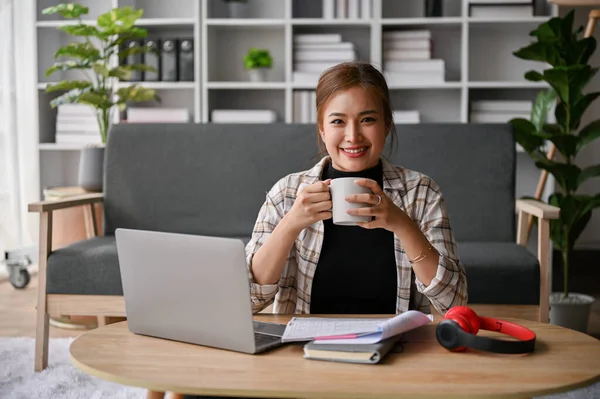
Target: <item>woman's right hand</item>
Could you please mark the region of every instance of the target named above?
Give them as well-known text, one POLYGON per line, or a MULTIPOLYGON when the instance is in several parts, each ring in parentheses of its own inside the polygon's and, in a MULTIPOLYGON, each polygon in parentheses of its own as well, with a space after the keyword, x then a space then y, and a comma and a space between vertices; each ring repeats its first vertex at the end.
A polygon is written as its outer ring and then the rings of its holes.
POLYGON ((298 232, 319 221, 328 219, 332 217, 332 202, 329 187, 331 179, 317 182, 305 187, 298 195, 292 207, 286 216, 289 220, 289 224, 298 232))

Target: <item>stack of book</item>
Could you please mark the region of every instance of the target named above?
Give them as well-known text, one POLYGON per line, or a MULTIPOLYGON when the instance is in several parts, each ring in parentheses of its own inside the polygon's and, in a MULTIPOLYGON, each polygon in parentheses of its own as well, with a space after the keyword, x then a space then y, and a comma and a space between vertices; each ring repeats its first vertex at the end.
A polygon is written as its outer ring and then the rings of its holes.
POLYGON ((272 123, 276 122, 277 118, 276 112, 271 110, 265 109, 216 109, 211 112, 211 123, 272 123))
POLYGON ((418 110, 393 110, 393 119, 395 124, 403 124, 416 123, 420 123, 420 114, 418 110))
POLYGON ((340 19, 370 19, 372 15, 371 6, 371 0, 322 0, 322 17, 327 20, 340 19))
POLYGON ((307 90, 294 91, 293 97, 293 123, 317 123, 316 106, 316 92, 307 90))
POLYGON ((383 42, 382 46, 383 54, 383 70, 389 85, 418 85, 437 84, 445 82, 445 61, 442 59, 432 59, 432 44, 431 31, 427 30, 409 30, 407 31, 387 31, 383 32, 383 42))
POLYGON ((131 107, 127 109, 127 120, 123 122, 132 123, 188 123, 190 120, 190 115, 188 109, 184 108, 170 108, 150 107, 146 108, 138 107, 131 107))
POLYGON ((101 136, 95 109, 89 105, 83 104, 63 104, 58 107, 56 123, 56 135, 55 142, 61 144, 102 144, 101 136))
POLYGON ((309 359, 326 361, 373 364, 378 363, 390 352, 395 351, 395 347, 402 344, 402 339, 405 332, 415 330, 432 322, 434 316, 414 310, 410 310, 390 318, 335 318, 313 317, 294 317, 287 324, 282 337, 282 342, 306 342, 303 347, 304 351, 304 358, 309 359))
POLYGON ((354 44, 350 42, 343 42, 341 34, 337 33, 329 33, 327 34, 298 34, 294 35, 294 52, 293 81, 296 83, 316 86, 320 74, 328 68, 343 62, 350 61, 355 61, 359 58, 354 44))
POLYGON ((533 105, 532 101, 508 100, 482 100, 478 101, 472 101, 471 106, 470 119, 471 123, 505 123, 514 118, 522 118, 529 119, 533 105))
POLYGON ((482 18, 509 18, 530 17, 534 15, 534 5, 532 0, 468 0, 469 6, 469 15, 475 18, 479 17, 482 18))

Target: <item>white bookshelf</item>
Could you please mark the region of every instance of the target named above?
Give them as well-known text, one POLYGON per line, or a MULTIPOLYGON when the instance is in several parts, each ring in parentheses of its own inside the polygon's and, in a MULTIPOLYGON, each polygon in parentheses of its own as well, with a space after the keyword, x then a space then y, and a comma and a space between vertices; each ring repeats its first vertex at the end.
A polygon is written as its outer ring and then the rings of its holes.
MULTIPOLYGON (((276 111, 278 122, 292 123, 294 113, 293 100, 295 91, 315 89, 313 85, 293 81, 293 35, 300 33, 340 33, 344 41, 354 42, 360 59, 382 68, 382 32, 391 30, 427 29, 431 31, 434 48, 433 58, 444 58, 446 71, 444 83, 406 85, 390 84, 393 109, 416 109, 420 111, 421 122, 447 122, 470 123, 470 101, 487 99, 532 100, 544 84, 528 82, 523 77, 525 72, 541 65, 516 59, 511 53, 531 41, 530 31, 551 16, 559 15, 557 7, 540 0, 535 4, 545 6, 540 15, 523 18, 473 18, 468 15, 468 0, 443 0, 443 16, 432 18, 424 17, 424 0, 371 0, 371 19, 323 19, 323 0, 249 0, 248 18, 228 18, 226 3, 218 0, 82 0, 92 10, 88 23, 94 23, 93 18, 113 7, 129 5, 144 9, 144 15, 138 24, 147 28, 151 37, 180 36, 194 37, 195 80, 191 82, 141 82, 146 86, 157 90, 163 102, 134 105, 152 107, 186 107, 195 123, 210 123, 211 110, 222 108, 234 109, 267 108, 276 111), (250 47, 268 48, 275 60, 268 82, 261 83, 251 82, 243 66, 243 58, 250 47)), ((58 80, 56 74, 46 78, 43 73, 53 62, 52 55, 59 45, 68 43, 73 39, 55 28, 65 23, 59 17, 40 15, 43 8, 61 2, 57 0, 37 0, 37 33, 39 125, 42 177, 41 187, 75 184, 73 169, 77 166, 65 167, 65 159, 77 163, 77 150, 83 146, 54 144, 54 125, 56 114, 47 104, 54 95, 44 93, 47 83, 58 80)), ((537 179, 539 171, 529 163, 526 154, 521 154, 519 162, 527 166, 537 179)), ((535 190, 535 183, 526 183, 535 190)), ((64 79, 76 74, 65 74, 64 79)))

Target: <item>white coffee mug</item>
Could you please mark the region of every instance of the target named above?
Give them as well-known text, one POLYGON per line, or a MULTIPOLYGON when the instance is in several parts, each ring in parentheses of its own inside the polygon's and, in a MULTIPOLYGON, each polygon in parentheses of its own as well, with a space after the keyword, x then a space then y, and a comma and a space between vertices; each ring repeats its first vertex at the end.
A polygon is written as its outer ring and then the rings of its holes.
POLYGON ((330 189, 332 204, 332 215, 333 223, 337 225, 352 226, 357 224, 357 222, 368 222, 371 220, 371 216, 360 216, 348 214, 346 210, 353 208, 358 208, 371 207, 371 204, 350 202, 346 201, 346 197, 353 194, 361 194, 363 193, 372 194, 372 192, 369 188, 361 186, 355 183, 356 180, 361 178, 353 177, 349 177, 345 178, 340 178, 332 179, 330 183, 330 189))

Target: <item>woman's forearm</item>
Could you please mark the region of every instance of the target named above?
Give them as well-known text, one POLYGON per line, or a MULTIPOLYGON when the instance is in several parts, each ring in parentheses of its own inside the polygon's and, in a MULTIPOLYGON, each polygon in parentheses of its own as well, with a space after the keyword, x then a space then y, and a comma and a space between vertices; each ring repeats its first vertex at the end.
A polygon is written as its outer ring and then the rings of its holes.
POLYGON ((254 278, 255 282, 261 285, 271 284, 275 284, 279 279, 293 245, 299 233, 296 229, 291 226, 287 218, 285 216, 277 225, 263 245, 257 251, 254 255, 251 262, 251 271, 254 278))
POLYGON ((429 241, 417 225, 408 215, 404 215, 402 222, 393 230, 400 240, 409 259, 414 260, 422 255, 426 255, 423 259, 411 265, 416 276, 424 285, 428 286, 436 275, 439 262, 439 254, 435 248, 431 245, 429 241))

